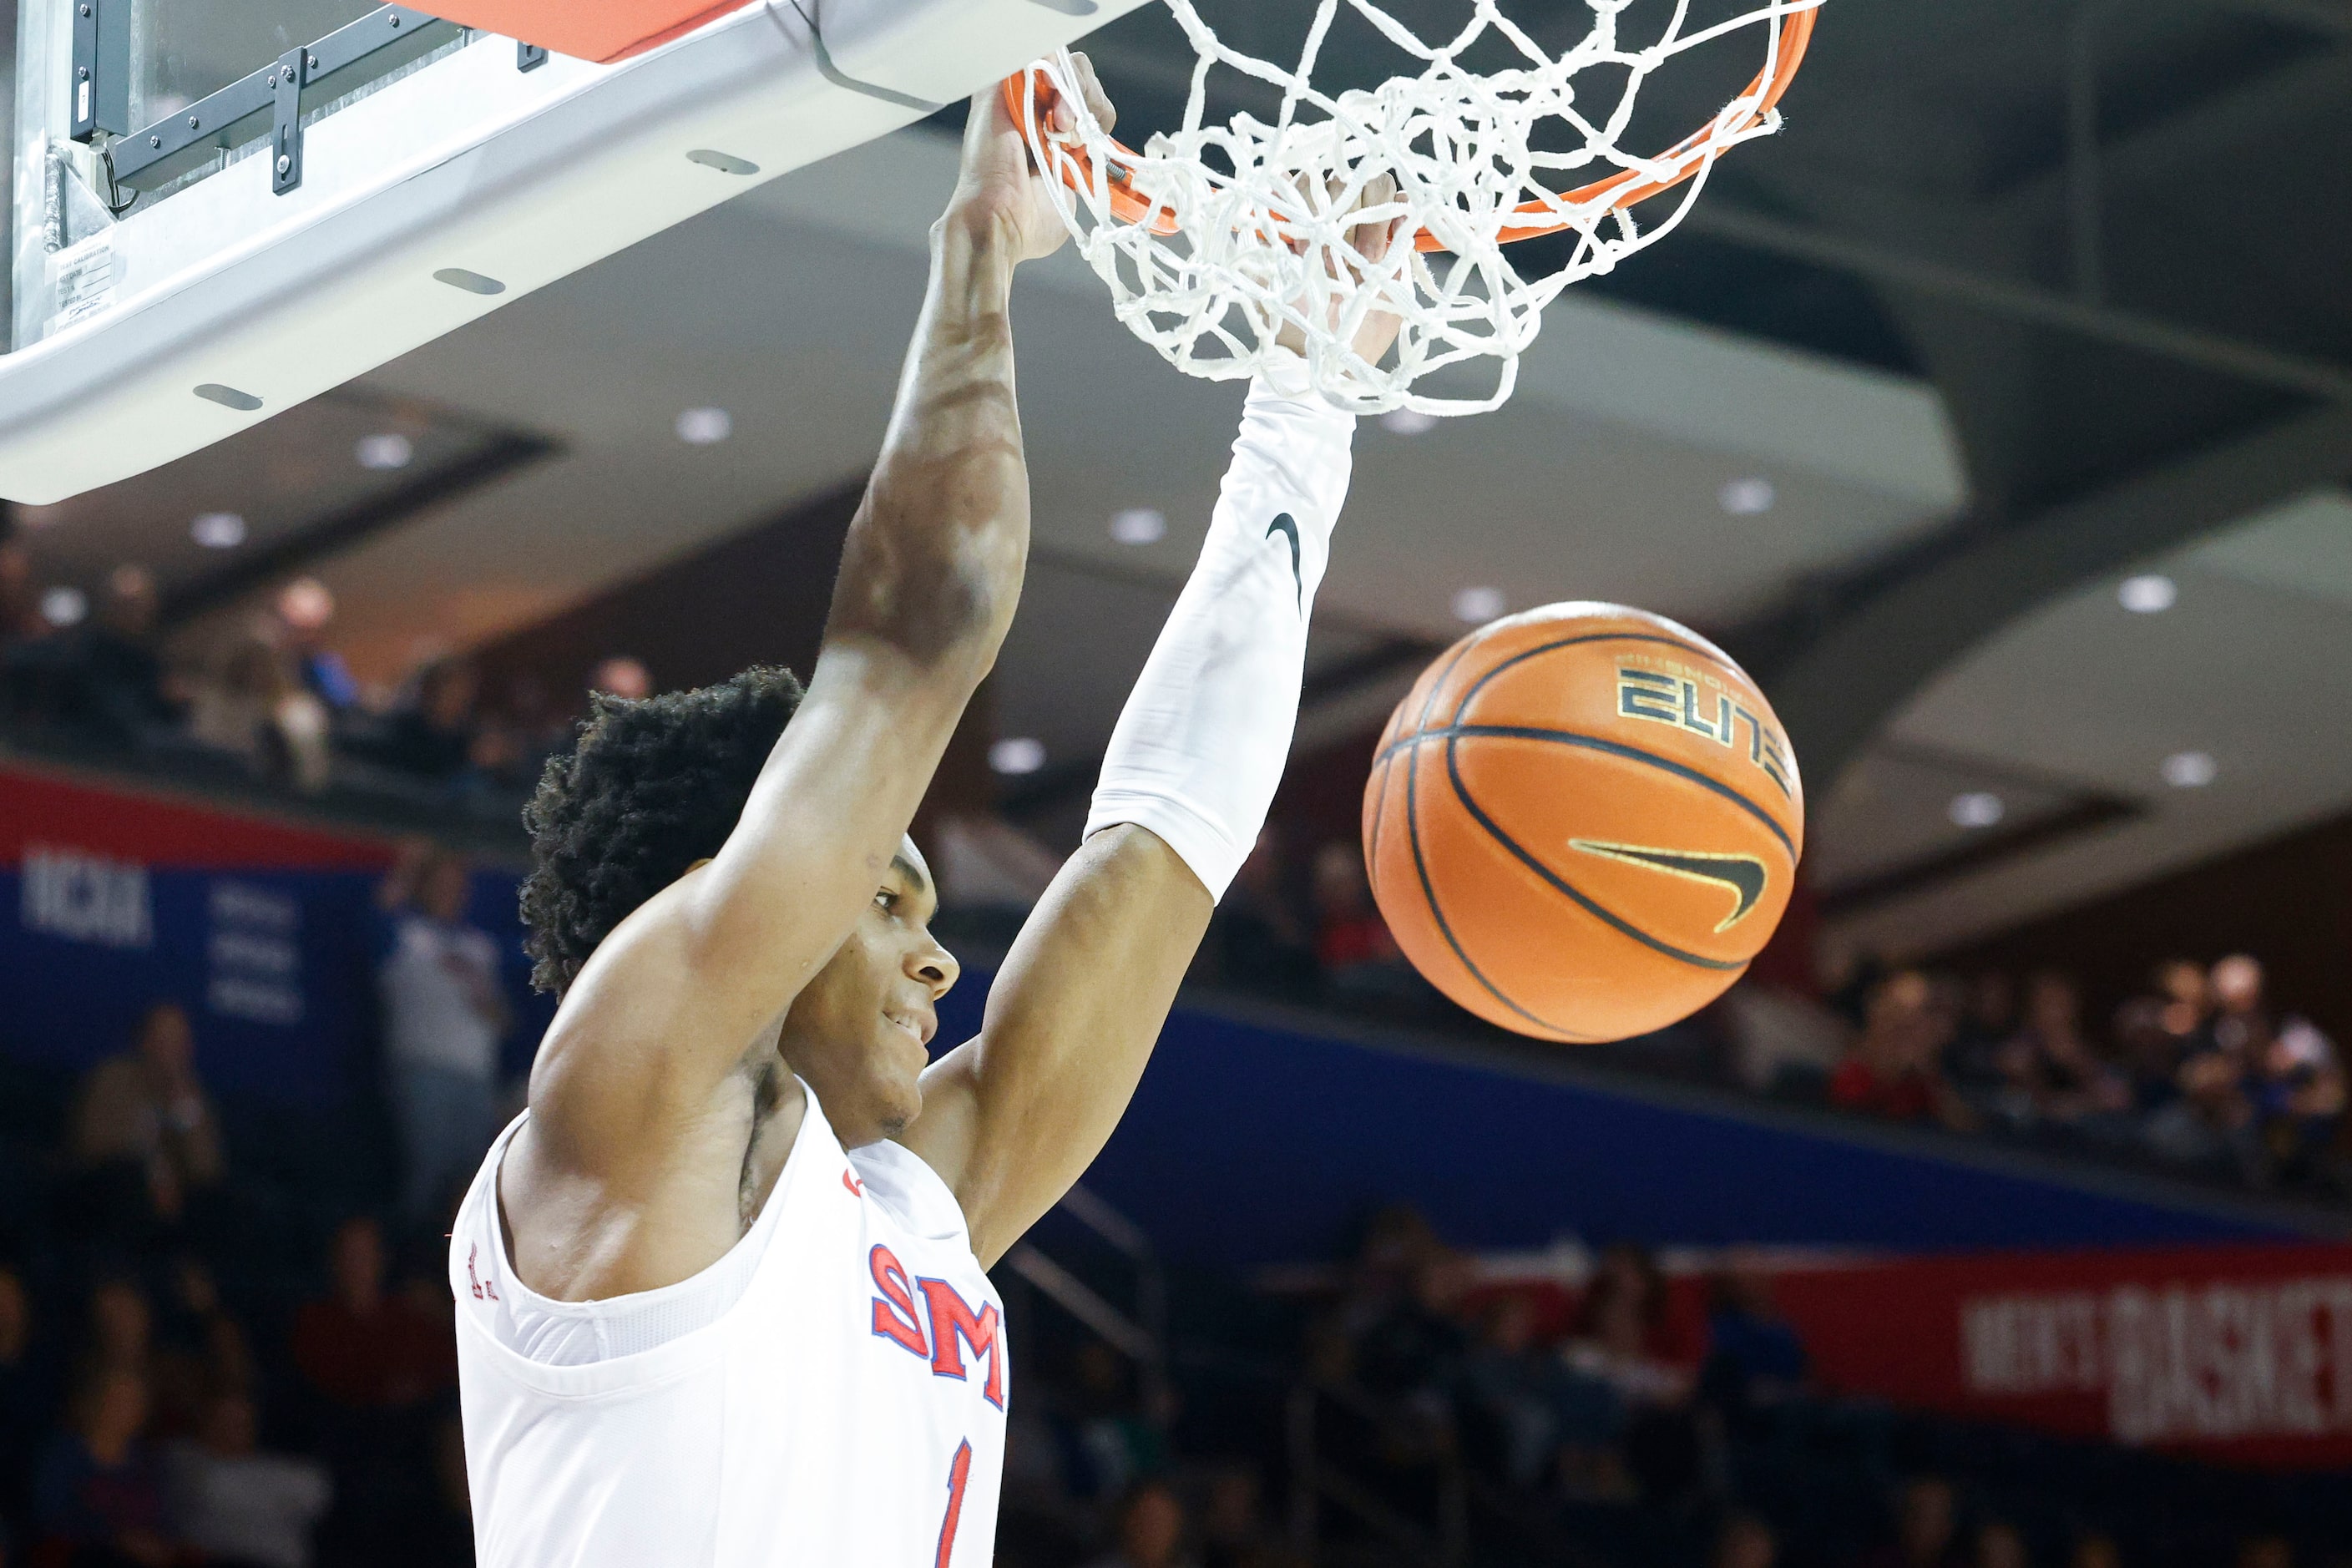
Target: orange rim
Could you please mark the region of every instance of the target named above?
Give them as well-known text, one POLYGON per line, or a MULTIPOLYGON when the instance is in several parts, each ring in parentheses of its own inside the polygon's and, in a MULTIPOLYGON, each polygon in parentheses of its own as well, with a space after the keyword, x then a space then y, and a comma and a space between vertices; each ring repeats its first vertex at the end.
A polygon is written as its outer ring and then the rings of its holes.
MULTIPOLYGON (((1749 131, 1777 106, 1800 68, 1814 28, 1818 7, 1789 14, 1780 24, 1775 65, 1769 73, 1760 69, 1741 96, 1761 93, 1757 107, 1730 134, 1749 131)), ((1630 169, 1561 194, 1555 201, 1581 208, 1605 203, 1604 211, 1623 210, 1676 187, 1692 178, 1705 163, 1692 162, 1670 176, 1657 179, 1630 169)), ((1139 155, 1114 139, 1114 160, 1107 179, 1112 213, 1120 223, 1164 236, 1178 232, 1173 212, 1150 202, 1131 187, 1131 166, 1139 155)), ((1038 114, 1049 113, 1059 95, 1045 73, 1034 67, 1006 79, 1002 89, 1010 115, 1020 123, 1026 109, 1024 78, 1034 77, 1038 114)), ((1544 202, 1529 202, 1515 210, 1542 221, 1502 230, 1497 238, 1506 244, 1554 233, 1572 226, 1544 202)), ((1093 162, 1083 149, 1068 148, 1063 183, 1076 191, 1092 183, 1093 162)), ((1683 160, 1715 134, 1711 125, 1692 133, 1653 162, 1683 160)), ((1426 253, 1445 249, 1425 228, 1417 237, 1416 248, 1426 253)), ((1035 142, 1046 141, 1040 125, 1032 125, 1029 132, 1035 142)))

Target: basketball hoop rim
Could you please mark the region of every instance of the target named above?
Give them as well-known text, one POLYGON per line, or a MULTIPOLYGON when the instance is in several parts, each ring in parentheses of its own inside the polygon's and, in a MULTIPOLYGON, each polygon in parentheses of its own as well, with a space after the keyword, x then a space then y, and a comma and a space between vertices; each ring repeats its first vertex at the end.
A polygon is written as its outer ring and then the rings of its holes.
MULTIPOLYGON (((1696 175, 1709 160, 1690 160, 1692 152, 1714 137, 1742 134, 1762 121, 1776 108, 1801 66, 1819 13, 1819 1, 1782 16, 1771 66, 1760 70, 1733 102, 1754 97, 1756 104, 1744 121, 1727 132, 1711 125, 1700 127, 1651 163, 1684 162, 1671 176, 1653 177, 1631 168, 1558 195, 1554 203, 1602 211, 1622 211, 1679 186, 1696 175)), ((1042 67, 1034 65, 1005 79, 1001 90, 1010 116, 1035 146, 1048 140, 1042 120, 1060 96, 1042 67), (1029 117, 1033 79, 1036 118, 1029 117)), ((1155 235, 1171 236, 1179 231, 1172 212, 1136 193, 1126 172, 1115 162, 1107 183, 1112 215, 1123 224, 1146 226, 1155 235)), ((1553 204, 1530 201, 1514 209, 1518 214, 1541 217, 1542 221, 1500 230, 1496 239, 1505 245, 1557 233, 1575 226, 1558 216, 1553 204)), ((1062 182, 1075 192, 1083 189, 1094 180, 1093 161, 1084 147, 1065 146, 1062 182)), ((1423 253, 1447 250, 1425 227, 1416 236, 1416 248, 1423 253)), ((1116 156, 1135 163, 1142 160, 1133 150, 1114 139, 1109 143, 1116 156)))

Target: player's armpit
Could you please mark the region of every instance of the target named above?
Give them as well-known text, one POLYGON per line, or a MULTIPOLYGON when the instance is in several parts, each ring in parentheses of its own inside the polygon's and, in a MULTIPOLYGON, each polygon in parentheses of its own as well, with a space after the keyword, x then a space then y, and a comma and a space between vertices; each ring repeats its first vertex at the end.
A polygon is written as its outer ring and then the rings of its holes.
POLYGON ((982 1266, 991 1266, 1073 1185, 1100 1151, 1129 1104, 1213 911, 1209 891, 1181 859, 1150 831, 1129 824, 1092 836, 1066 863, 1021 932, 992 991, 982 1034, 935 1063, 922 1079, 924 1110, 899 1140, 940 1173, 959 1199, 982 1266))

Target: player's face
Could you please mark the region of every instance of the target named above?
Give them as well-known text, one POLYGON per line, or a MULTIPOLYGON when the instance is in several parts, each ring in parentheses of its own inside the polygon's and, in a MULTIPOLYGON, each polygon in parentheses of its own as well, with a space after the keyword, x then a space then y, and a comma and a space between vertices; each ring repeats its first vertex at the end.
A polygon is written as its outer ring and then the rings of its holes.
POLYGON ((936 1005, 961 973, 958 963, 931 936, 927 925, 938 904, 929 868, 910 839, 906 839, 849 937, 796 999, 785 1020, 779 1046, 784 1059, 808 1082, 845 1145, 854 1147, 896 1135, 920 1111, 919 1075, 928 1062, 928 1046, 937 1027, 936 1005))

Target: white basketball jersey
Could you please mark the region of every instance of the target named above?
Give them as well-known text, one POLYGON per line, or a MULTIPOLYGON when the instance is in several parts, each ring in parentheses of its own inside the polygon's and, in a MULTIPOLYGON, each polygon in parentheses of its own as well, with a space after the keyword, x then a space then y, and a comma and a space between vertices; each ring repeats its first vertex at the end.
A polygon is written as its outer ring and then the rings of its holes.
POLYGON ((1001 1306, 972 1253, 961 1210, 943 1181, 914 1153, 887 1142, 845 1154, 813 1096, 786 1166, 742 1247, 760 1249, 740 1298, 713 1322, 639 1352, 580 1365, 547 1365, 508 1348, 490 1325, 511 1277, 495 1204, 496 1170, 521 1120, 494 1145, 462 1206, 451 1238, 463 1414, 478 1561, 484 1568, 642 1568, 657 1563, 760 1568, 986 1568, 992 1559, 1010 1377, 1001 1306))

